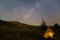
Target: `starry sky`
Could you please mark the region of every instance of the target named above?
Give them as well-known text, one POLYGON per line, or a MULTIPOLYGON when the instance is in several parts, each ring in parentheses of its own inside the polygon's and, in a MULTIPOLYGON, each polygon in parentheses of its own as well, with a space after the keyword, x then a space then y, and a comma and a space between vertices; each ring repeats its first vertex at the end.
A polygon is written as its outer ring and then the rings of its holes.
POLYGON ((40 25, 42 22, 42 16, 47 25, 54 25, 52 24, 56 23, 60 24, 60 0, 0 0, 0 19, 8 21, 17 21, 23 23, 25 23, 31 25, 40 25))

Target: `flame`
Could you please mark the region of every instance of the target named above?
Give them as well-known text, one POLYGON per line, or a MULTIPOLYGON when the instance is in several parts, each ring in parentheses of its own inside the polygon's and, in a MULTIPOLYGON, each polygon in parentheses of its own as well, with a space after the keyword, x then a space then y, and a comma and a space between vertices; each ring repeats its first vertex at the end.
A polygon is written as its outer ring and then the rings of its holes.
POLYGON ((49 37, 53 38, 54 34, 54 32, 49 28, 47 28, 47 30, 45 34, 44 35, 45 38, 49 38, 49 37))

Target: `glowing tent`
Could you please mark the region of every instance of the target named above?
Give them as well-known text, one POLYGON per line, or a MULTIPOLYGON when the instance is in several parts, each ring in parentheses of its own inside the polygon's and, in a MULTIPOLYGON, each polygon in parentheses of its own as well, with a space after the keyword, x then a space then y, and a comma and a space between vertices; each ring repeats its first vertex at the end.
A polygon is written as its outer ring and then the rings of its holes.
POLYGON ((47 29, 44 35, 45 38, 49 38, 49 37, 53 38, 54 34, 55 33, 51 30, 53 29, 48 28, 47 29))

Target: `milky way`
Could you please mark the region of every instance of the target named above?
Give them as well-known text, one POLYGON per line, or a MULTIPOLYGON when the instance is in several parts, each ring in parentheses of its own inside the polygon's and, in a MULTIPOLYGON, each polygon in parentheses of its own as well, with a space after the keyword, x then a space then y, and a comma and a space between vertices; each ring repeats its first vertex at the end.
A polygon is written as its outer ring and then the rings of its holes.
POLYGON ((45 21, 47 25, 54 25, 52 24, 56 23, 60 24, 60 0, 0 0, 0 19, 8 21, 18 21, 22 23, 25 23, 31 25, 40 25, 42 21, 42 16, 45 21))

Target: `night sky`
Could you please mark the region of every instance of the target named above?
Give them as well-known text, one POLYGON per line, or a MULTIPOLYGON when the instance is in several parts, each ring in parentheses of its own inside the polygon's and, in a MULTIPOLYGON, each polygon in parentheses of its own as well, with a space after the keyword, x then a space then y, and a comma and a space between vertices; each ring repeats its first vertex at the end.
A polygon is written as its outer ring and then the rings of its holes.
POLYGON ((25 23, 31 25, 40 25, 42 21, 42 16, 45 21, 47 25, 54 25, 52 24, 56 23, 60 24, 60 0, 0 0, 0 19, 8 21, 17 21, 23 23, 25 23))

